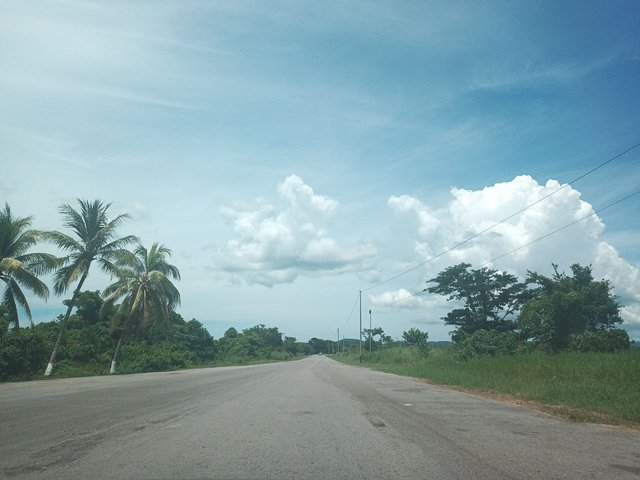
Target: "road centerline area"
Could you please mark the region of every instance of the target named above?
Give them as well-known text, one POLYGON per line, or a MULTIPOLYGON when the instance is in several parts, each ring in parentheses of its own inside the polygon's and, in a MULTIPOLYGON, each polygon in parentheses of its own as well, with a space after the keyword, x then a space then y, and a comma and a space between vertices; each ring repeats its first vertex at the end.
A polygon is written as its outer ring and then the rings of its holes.
POLYGON ((218 479, 275 478, 369 478, 446 479, 607 478, 638 479, 640 434, 619 429, 557 420, 521 408, 392 375, 340 364, 325 357, 311 357, 299 361, 255 366, 208 369, 114 377, 93 377, 0 385, 0 456, 3 460, 0 476, 15 478, 205 478, 218 479))

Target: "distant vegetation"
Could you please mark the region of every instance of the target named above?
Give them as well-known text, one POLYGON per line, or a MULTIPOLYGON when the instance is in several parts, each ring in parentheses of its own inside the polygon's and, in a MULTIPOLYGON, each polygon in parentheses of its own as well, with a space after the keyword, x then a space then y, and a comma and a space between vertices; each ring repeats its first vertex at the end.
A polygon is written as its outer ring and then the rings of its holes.
MULTIPOLYGON (((276 327, 256 326, 239 332, 231 327, 222 338, 214 339, 199 321, 194 319, 187 321, 175 312, 170 312, 167 324, 153 322, 144 331, 132 333, 132 338, 121 347, 118 373, 133 373, 179 369, 183 368, 243 364, 291 359, 312 353, 309 344, 297 342, 293 337, 283 337, 276 327)), ((59 349, 55 376, 76 376, 108 374, 117 345, 122 336, 124 326, 122 309, 106 304, 99 291, 84 291, 78 297, 76 310, 69 318, 64 341, 59 349)), ((0 311, 0 381, 41 378, 50 352, 56 340, 64 316, 60 315, 56 320, 18 329, 8 329, 8 320, 0 311)))
POLYGON ((25 379, 52 374, 55 368, 57 375, 68 376, 114 373, 119 359, 119 373, 142 372, 199 366, 287 359, 314 352, 310 344, 301 344, 292 337, 283 337, 277 328, 260 325, 239 332, 230 328, 221 339, 215 340, 198 320, 185 321, 174 309, 180 304, 180 294, 173 282, 181 278, 178 269, 169 263, 170 250, 156 241, 148 250, 134 235, 119 237, 116 231, 129 217, 125 214, 108 218, 109 205, 99 201, 77 200, 77 207, 65 204, 58 207, 67 232, 34 230, 32 217, 16 217, 8 205, 0 213, 0 279, 4 285, 0 305, 0 380, 25 379), (32 313, 25 292, 47 299, 51 290, 39 277, 53 274, 53 292, 60 297, 72 286, 71 298, 62 301, 67 311, 50 322, 31 324, 32 313), (112 283, 100 291, 81 291, 93 265, 110 275, 112 283), (41 242, 50 242, 64 252, 61 256, 31 251, 41 242), (30 323, 26 329, 20 320, 21 311, 30 323))
MULTIPOLYGON (((117 229, 129 218, 126 214, 108 218, 109 205, 98 201, 77 200, 77 207, 62 204, 59 209, 66 232, 33 230, 31 217, 16 217, 7 204, 0 214, 0 280, 5 284, 0 303, 0 380, 38 377, 49 363, 44 375, 52 374, 54 365, 59 375, 116 373, 143 372, 187 367, 288 359, 313 353, 348 353, 347 358, 360 357, 360 339, 337 341, 315 338, 304 344, 282 334, 277 328, 258 325, 240 332, 230 327, 220 339, 214 339, 198 320, 185 321, 175 310, 181 299, 176 283, 181 273, 170 262, 171 250, 155 241, 148 250, 135 236, 118 236, 117 229), (60 297, 73 287, 71 298, 62 301, 67 310, 53 321, 25 327, 19 316, 21 311, 31 322, 31 312, 25 292, 46 299, 51 291, 40 277, 53 274, 53 292, 60 297), (81 290, 92 265, 110 275, 112 282, 101 291, 81 290), (40 242, 49 242, 61 249, 62 257, 34 251, 40 242)), ((447 268, 428 282, 428 292, 446 296, 455 306, 442 320, 453 327, 453 348, 446 354, 456 366, 449 371, 461 371, 459 365, 473 365, 472 361, 487 362, 487 369, 500 370, 486 359, 510 357, 509 365, 528 359, 537 363, 543 354, 557 354, 548 360, 561 362, 563 352, 604 353, 626 352, 631 344, 627 332, 616 327, 621 323, 620 308, 609 281, 593 279, 591 266, 571 265, 571 276, 559 271, 556 264, 551 278, 531 271, 523 282, 508 273, 488 268, 472 269, 469 264, 463 263, 447 268)), ((432 363, 428 333, 414 328, 404 332, 402 342, 394 341, 379 327, 363 330, 363 357, 386 364, 404 364, 410 371, 432 363)))

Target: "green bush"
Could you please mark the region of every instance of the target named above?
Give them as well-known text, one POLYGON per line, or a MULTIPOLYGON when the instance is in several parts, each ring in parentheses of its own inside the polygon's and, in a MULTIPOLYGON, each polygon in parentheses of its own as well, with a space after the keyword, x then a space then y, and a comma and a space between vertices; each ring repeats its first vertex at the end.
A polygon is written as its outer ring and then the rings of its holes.
POLYGON ((133 342, 123 346, 120 355, 121 361, 118 367, 118 373, 139 373, 155 371, 162 371, 171 370, 188 367, 197 363, 197 357, 195 353, 191 351, 171 345, 162 344, 158 345, 151 345, 140 342, 133 342))
POLYGON ((627 331, 620 329, 609 329, 598 331, 587 331, 581 334, 573 335, 570 340, 569 349, 580 352, 594 352, 611 353, 630 349, 630 341, 627 331))
POLYGON ((57 377, 77 377, 86 376, 103 375, 107 374, 109 370, 110 360, 101 362, 94 361, 79 363, 74 362, 67 359, 61 359, 56 362, 55 371, 57 377))
POLYGON ((410 346, 395 346, 383 349, 376 356, 376 361, 381 363, 404 364, 408 364, 417 363, 427 358, 429 354, 429 348, 425 345, 412 345, 410 346))
POLYGON ((271 360, 285 361, 295 357, 295 355, 282 348, 271 351, 268 357, 271 360))
POLYGON ((460 358, 467 359, 475 357, 513 355, 525 349, 525 346, 520 339, 518 334, 514 332, 501 332, 493 330, 479 330, 468 336, 456 347, 456 351, 460 358))
POLYGON ((49 347, 45 337, 32 328, 24 328, 9 331, 0 338, 0 380, 29 378, 40 373, 47 361, 49 352, 49 347))

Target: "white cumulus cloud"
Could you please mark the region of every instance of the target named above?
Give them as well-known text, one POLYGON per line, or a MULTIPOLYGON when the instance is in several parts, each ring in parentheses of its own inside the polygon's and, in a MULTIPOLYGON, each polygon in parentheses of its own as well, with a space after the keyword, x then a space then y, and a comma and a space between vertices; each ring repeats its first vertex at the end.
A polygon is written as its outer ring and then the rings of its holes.
POLYGON ((327 196, 316 194, 299 176, 291 175, 278 185, 278 192, 287 204, 285 208, 279 210, 267 200, 259 199, 250 204, 238 203, 221 208, 221 214, 233 226, 236 236, 217 252, 215 260, 217 268, 251 284, 259 284, 271 287, 280 283, 292 283, 299 275, 315 275, 367 271, 367 263, 377 252, 371 244, 344 246, 329 235, 325 225, 339 207, 339 202, 327 196))
MULTIPOLYGON (((424 279, 430 279, 447 266, 466 261, 475 267, 488 266, 513 273, 523 280, 529 270, 550 274, 552 262, 559 264, 560 270, 569 271, 570 264, 592 265, 595 279, 604 278, 610 280, 624 307, 621 312, 627 329, 640 332, 640 270, 621 258, 615 247, 601 239, 605 226, 603 221, 595 214, 592 206, 581 198, 580 192, 569 186, 563 186, 553 179, 542 185, 529 176, 524 175, 507 182, 499 183, 479 190, 451 189, 451 199, 446 208, 435 209, 418 199, 406 195, 390 197, 388 204, 393 212, 409 221, 414 231, 416 263, 427 262, 424 268, 424 279), (457 248, 431 261, 431 259, 455 245, 496 224, 510 215, 557 191, 558 192, 457 248), (585 216, 589 217, 568 228, 525 247, 520 247, 585 216), (513 254, 501 256, 516 249, 513 254)), ((401 290, 379 295, 371 299, 381 304, 389 304, 402 298, 401 290)), ((407 297, 411 303, 414 297, 407 297)))
POLYGON ((369 301, 370 305, 377 308, 392 307, 409 309, 434 307, 433 298, 425 298, 422 296, 422 292, 411 292, 403 288, 400 289, 386 292, 379 295, 369 295, 369 301))

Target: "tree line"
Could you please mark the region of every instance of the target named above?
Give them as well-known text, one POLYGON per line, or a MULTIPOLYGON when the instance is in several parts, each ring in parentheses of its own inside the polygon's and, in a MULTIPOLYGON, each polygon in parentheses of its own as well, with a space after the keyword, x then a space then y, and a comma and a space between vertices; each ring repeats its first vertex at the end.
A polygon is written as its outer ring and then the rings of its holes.
POLYGON ((509 273, 485 267, 473 269, 469 263, 461 263, 445 269, 428 282, 427 292, 444 296, 458 305, 443 317, 445 324, 453 326, 452 339, 466 355, 510 353, 535 348, 551 352, 566 350, 611 352, 630 348, 630 341, 627 332, 617 327, 621 322, 619 298, 612 293, 613 287, 609 281, 594 279, 591 266, 571 265, 569 274, 559 271, 558 264, 552 264, 553 273, 550 277, 529 270, 524 282, 509 273))
POLYGON ((7 203, 0 213, 0 279, 4 284, 0 308, 0 379, 30 377, 38 374, 46 363, 45 376, 51 375, 60 358, 65 374, 101 373, 107 361, 113 374, 121 356, 125 356, 124 372, 160 370, 241 358, 297 355, 304 352, 306 348, 291 337, 282 338, 277 329, 259 326, 240 332, 229 331, 216 342, 198 320, 185 321, 174 309, 180 304, 180 294, 174 283, 181 278, 178 268, 170 263, 171 250, 156 241, 148 249, 134 235, 118 236, 117 229, 130 217, 126 214, 108 217, 110 205, 98 200, 91 201, 78 199, 76 207, 65 203, 58 208, 66 231, 43 231, 32 228, 33 217, 16 217, 7 203), (53 293, 60 297, 73 288, 71 297, 62 301, 67 310, 53 321, 34 325, 26 292, 47 300, 51 289, 41 278, 52 274, 53 293), (83 286, 93 265, 109 275, 111 282, 101 292, 83 291, 83 286), (40 242, 47 242, 57 247, 64 254, 60 256, 32 251, 40 242), (21 323, 21 312, 29 320, 30 326, 24 329, 21 323))
MULTIPOLYGON (((529 270, 524 282, 509 273, 485 267, 473 269, 469 263, 460 263, 446 268, 428 281, 424 291, 444 296, 456 306, 442 318, 446 325, 454 326, 451 336, 456 351, 463 358, 486 355, 507 355, 536 349, 552 353, 568 350, 588 352, 613 352, 629 349, 631 344, 627 331, 616 327, 622 322, 618 297, 613 294, 613 287, 608 280, 595 280, 591 266, 571 265, 569 274, 559 271, 558 265, 552 263, 553 273, 550 277, 529 270)), ((405 345, 417 349, 421 357, 429 355, 428 333, 414 327, 402 333, 402 340, 394 341, 379 327, 361 331, 364 352, 405 345)), ((341 347, 330 340, 313 339, 318 350, 355 353, 360 347, 360 340, 351 340, 341 347)))
MULTIPOLYGON (((67 232, 32 229, 33 217, 15 217, 7 203, 0 213, 0 279, 5 284, 0 305, 0 379, 34 376, 42 364, 47 363, 45 375, 50 375, 60 356, 67 371, 89 365, 98 373, 108 358, 111 373, 115 373, 120 356, 127 358, 124 371, 145 371, 243 359, 284 358, 303 354, 336 352, 346 348, 359 348, 359 340, 335 341, 312 338, 307 344, 285 336, 275 327, 256 326, 239 332, 234 328, 229 328, 219 340, 214 340, 198 320, 185 321, 174 309, 180 304, 180 294, 173 282, 180 279, 179 269, 168 262, 172 251, 156 241, 148 249, 133 235, 118 237, 117 230, 129 217, 126 213, 109 219, 110 204, 78 199, 76 208, 66 203, 58 208, 67 232), (31 311, 25 291, 47 300, 51 290, 40 277, 52 274, 54 295, 61 296, 73 287, 71 298, 63 300, 67 311, 52 322, 33 325, 31 311), (92 264, 110 276, 111 283, 100 292, 82 291, 92 264), (60 249, 62 256, 32 251, 39 242, 48 242, 60 249), (30 327, 21 329, 20 310, 30 322, 30 327)), ((427 283, 429 293, 443 295, 457 306, 443 317, 445 324, 453 326, 452 339, 463 356, 504 354, 535 348, 553 352, 569 349, 584 351, 612 351, 630 348, 627 332, 615 327, 622 322, 619 303, 608 280, 594 280, 591 266, 571 265, 571 275, 559 271, 556 264, 550 277, 529 271, 524 282, 509 273, 485 267, 474 269, 466 262, 445 269, 427 283)), ((365 349, 375 350, 395 343, 380 326, 362 331, 365 349)), ((418 349, 423 356, 428 355, 428 334, 417 329, 403 331, 403 343, 418 349)))

